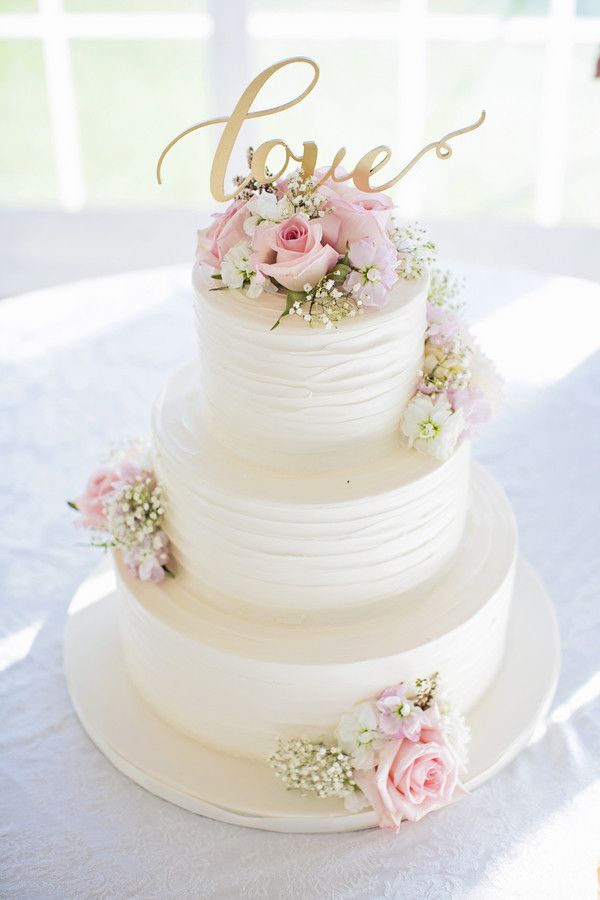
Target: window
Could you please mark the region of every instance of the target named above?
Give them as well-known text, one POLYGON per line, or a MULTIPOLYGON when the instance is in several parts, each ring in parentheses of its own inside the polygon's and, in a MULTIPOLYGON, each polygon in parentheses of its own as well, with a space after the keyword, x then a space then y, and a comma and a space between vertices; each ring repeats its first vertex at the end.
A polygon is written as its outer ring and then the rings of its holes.
POLYGON ((451 164, 426 158, 397 190, 396 197, 408 214, 499 217, 551 225, 566 222, 600 226, 600 173, 593 136, 599 134, 600 78, 594 78, 600 43, 600 0, 449 0, 374 0, 368 6, 359 0, 305 0, 301 12, 292 12, 275 0, 41 0, 4 0, 0 20, 0 111, 5 127, 0 152, 0 201, 6 206, 58 206, 71 211, 87 206, 210 206, 208 167, 215 137, 203 132, 181 143, 171 156, 162 188, 154 182, 154 164, 165 142, 190 123, 228 111, 252 76, 271 62, 289 55, 311 55, 321 64, 321 81, 308 99, 276 120, 258 120, 252 139, 282 134, 291 145, 314 137, 325 162, 344 143, 350 161, 378 142, 390 144, 400 164, 428 141, 476 119, 483 107, 489 118, 482 130, 456 143, 451 164))

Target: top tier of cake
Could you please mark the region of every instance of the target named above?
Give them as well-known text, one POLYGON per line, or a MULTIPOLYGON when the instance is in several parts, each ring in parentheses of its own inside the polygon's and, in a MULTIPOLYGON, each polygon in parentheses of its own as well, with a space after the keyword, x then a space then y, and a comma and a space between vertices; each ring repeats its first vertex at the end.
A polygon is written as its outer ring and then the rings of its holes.
POLYGON ((359 454, 397 432, 401 415, 415 389, 422 362, 428 280, 426 275, 413 281, 398 281, 384 310, 370 309, 336 329, 310 328, 296 316, 285 316, 275 332, 270 330, 281 311, 282 295, 265 294, 251 301, 239 291, 212 289, 200 271, 195 268, 196 316, 200 355, 201 379, 209 420, 207 424, 221 443, 248 460, 287 468, 296 462, 301 465, 313 454, 324 454, 334 461, 337 453, 350 449, 359 454))

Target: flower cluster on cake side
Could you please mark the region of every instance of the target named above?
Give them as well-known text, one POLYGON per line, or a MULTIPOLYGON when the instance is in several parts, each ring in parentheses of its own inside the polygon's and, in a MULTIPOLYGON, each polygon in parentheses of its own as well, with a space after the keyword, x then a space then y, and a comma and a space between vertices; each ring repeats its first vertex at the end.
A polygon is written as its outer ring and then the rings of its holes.
POLYGON ((404 411, 401 421, 401 430, 408 446, 441 460, 448 459, 463 440, 477 435, 479 427, 492 419, 499 409, 502 401, 502 380, 494 365, 477 344, 461 313, 462 305, 458 300, 459 284, 448 272, 432 269, 427 304, 427 326, 425 334, 423 366, 415 393, 404 411))
POLYGON ((68 501, 68 505, 81 514, 75 524, 92 532, 91 546, 119 549, 131 575, 143 581, 162 582, 166 575, 173 575, 169 569, 170 553, 169 540, 162 527, 165 510, 164 490, 153 470, 148 446, 145 442, 136 441, 115 451, 107 464, 97 468, 91 473, 84 491, 77 499, 68 501))
POLYGON ((358 704, 341 718, 332 741, 312 741, 301 737, 280 741, 268 762, 288 789, 322 798, 341 797, 348 812, 357 812, 370 806, 376 813, 380 827, 397 831, 403 820, 415 821, 467 794, 462 782, 466 772, 467 752, 470 733, 465 721, 445 698, 439 696, 438 673, 409 683, 401 683, 383 690, 377 697, 358 704))
POLYGON ((310 325, 329 328, 369 307, 381 308, 385 305, 394 286, 399 280, 419 278, 433 259, 435 249, 419 226, 401 226, 394 217, 394 202, 385 194, 364 192, 344 182, 333 181, 324 169, 305 179, 300 171, 266 186, 251 182, 223 213, 215 214, 212 225, 198 233, 197 260, 212 280, 222 287, 241 290, 251 299, 259 297, 264 291, 285 295, 284 308, 273 328, 287 315, 296 315, 310 325))

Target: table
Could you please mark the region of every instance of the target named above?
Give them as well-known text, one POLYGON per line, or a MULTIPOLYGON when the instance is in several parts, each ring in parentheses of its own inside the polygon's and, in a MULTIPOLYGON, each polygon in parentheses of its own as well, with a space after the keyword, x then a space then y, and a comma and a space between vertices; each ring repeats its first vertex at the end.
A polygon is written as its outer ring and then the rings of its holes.
POLYGON ((96 561, 95 551, 80 546, 64 499, 77 493, 88 472, 114 440, 146 433, 151 402, 170 371, 194 353, 189 272, 178 266, 98 279, 11 298, 0 303, 2 564, 0 568, 0 690, 3 726, 0 737, 0 896, 10 898, 258 898, 269 900, 460 898, 487 900, 596 897, 600 844, 600 510, 598 487, 600 483, 600 285, 581 280, 480 268, 463 269, 470 315, 482 344, 493 354, 508 379, 505 414, 479 440, 474 452, 504 486, 516 509, 523 551, 543 577, 556 604, 563 643, 563 670, 549 722, 513 764, 467 799, 402 830, 397 837, 377 831, 328 836, 268 834, 197 818, 152 796, 115 771, 84 734, 71 708, 62 671, 62 632, 71 593, 96 561))

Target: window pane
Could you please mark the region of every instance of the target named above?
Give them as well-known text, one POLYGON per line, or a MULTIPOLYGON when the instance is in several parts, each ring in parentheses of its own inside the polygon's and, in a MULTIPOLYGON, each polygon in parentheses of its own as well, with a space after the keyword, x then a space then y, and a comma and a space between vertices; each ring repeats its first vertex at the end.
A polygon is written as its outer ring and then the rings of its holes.
POLYGON ((3 0, 0 4, 0 13, 25 12, 33 12, 37 11, 37 0, 3 0))
POLYGON ((577 5, 576 7, 577 15, 581 16, 600 17, 600 0, 577 0, 577 5))
POLYGON ((48 203, 56 200, 57 190, 55 175, 54 153, 46 92, 42 48, 38 41, 0 41, 0 120, 2 124, 2 139, 0 143, 0 202, 10 205, 48 203))
MULTIPOLYGON (((368 12, 378 11, 390 11, 399 10, 400 0, 374 0, 367 5, 364 0, 325 0, 302 0, 301 9, 312 5, 325 12, 337 12, 342 13, 352 11, 368 12)), ((272 10, 281 13, 294 13, 299 7, 289 7, 282 4, 280 0, 250 0, 250 7, 252 11, 265 11, 272 10)), ((298 49, 295 55, 301 55, 298 49)))
POLYGON ((428 64, 427 139, 437 139, 447 132, 476 120, 481 110, 486 108, 487 120, 478 132, 455 140, 453 157, 447 162, 441 162, 434 157, 422 165, 427 214, 497 216, 520 219, 531 218, 534 207, 538 119, 544 60, 543 47, 532 45, 434 43, 429 48, 428 64))
POLYGON ((175 148, 167 159, 162 187, 156 183, 155 168, 158 156, 170 139, 193 123, 209 117, 207 93, 207 69, 206 52, 201 43, 189 41, 148 41, 143 42, 121 41, 73 41, 72 50, 88 199, 91 204, 108 205, 163 204, 176 203, 195 205, 208 203, 209 138, 205 131, 189 137, 175 148))
POLYGON ((483 3, 479 0, 429 0, 428 9, 432 13, 451 14, 476 14, 499 15, 544 15, 548 10, 549 0, 492 0, 492 2, 483 3))
POLYGON ((598 127, 600 112, 600 80, 594 78, 598 49, 594 46, 576 46, 574 50, 569 110, 570 114, 567 125, 568 144, 567 155, 567 167, 564 202, 564 216, 566 221, 573 223, 600 226, 600 167, 598 163, 598 127))
POLYGON ((175 12, 181 11, 192 12, 206 12, 206 0, 64 0, 65 10, 73 12, 175 12))

